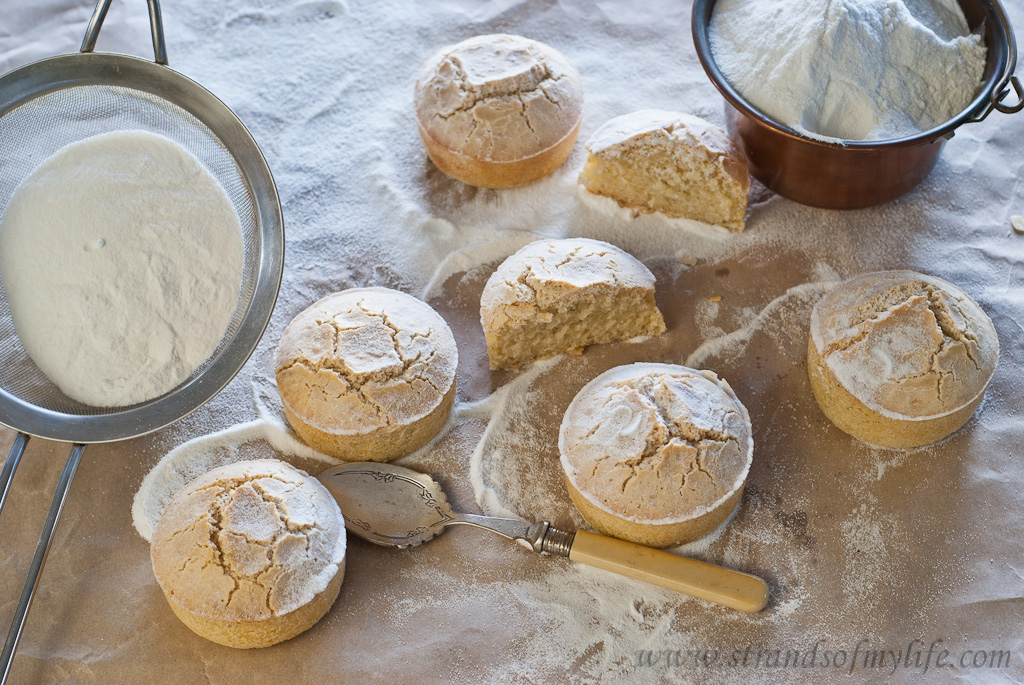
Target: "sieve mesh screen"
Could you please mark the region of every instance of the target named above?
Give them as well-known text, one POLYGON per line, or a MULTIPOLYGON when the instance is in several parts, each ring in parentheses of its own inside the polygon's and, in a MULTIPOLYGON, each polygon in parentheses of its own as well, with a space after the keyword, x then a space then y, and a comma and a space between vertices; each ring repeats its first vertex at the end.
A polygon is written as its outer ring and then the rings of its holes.
MULTIPOLYGON (((224 338, 213 353, 179 388, 201 375, 234 337, 253 300, 259 270, 260 250, 260 229, 251 187, 232 155, 213 131, 194 116, 174 103, 153 94, 127 87, 107 85, 78 85, 54 89, 0 113, 0 217, 20 183, 43 162, 64 146, 99 134, 116 131, 139 130, 160 134, 176 142, 196 156, 222 185, 234 208, 242 228, 245 256, 240 295, 224 338)), ((108 414, 123 411, 124 407, 101 408, 85 405, 67 397, 34 364, 21 344, 14 329, 6 294, 0 281, 0 387, 22 400, 42 408, 78 416, 108 414)))

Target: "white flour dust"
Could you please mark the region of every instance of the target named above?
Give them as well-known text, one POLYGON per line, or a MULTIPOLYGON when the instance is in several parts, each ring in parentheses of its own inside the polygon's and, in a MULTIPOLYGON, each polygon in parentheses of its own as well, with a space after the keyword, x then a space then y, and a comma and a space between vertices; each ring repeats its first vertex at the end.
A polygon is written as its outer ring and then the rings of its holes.
POLYGON ((734 355, 740 353, 756 331, 761 330, 764 323, 780 310, 792 305, 793 302, 805 302, 818 297, 834 289, 837 283, 827 281, 802 284, 789 289, 782 295, 771 301, 749 324, 731 332, 708 340, 703 343, 686 358, 685 365, 691 368, 705 368, 709 357, 726 353, 734 355))

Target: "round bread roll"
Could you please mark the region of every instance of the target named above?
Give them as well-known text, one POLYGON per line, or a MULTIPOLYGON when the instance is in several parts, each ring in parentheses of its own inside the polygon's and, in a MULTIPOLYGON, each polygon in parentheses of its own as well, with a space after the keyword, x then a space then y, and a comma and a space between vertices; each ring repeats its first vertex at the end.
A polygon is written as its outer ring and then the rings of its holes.
POLYGON ((813 307, 808 346, 808 367, 811 386, 819 406, 838 428, 863 441, 876 446, 905 448, 930 444, 960 429, 977 408, 995 370, 999 355, 998 339, 991 320, 974 301, 955 285, 934 277, 909 271, 886 271, 860 275, 842 283, 813 307))
POLYGON ((155 528, 151 543, 151 559, 156 578, 175 614, 194 632, 217 643, 238 648, 265 647, 294 637, 314 625, 331 607, 339 592, 345 569, 346 537, 343 517, 333 497, 314 477, 276 459, 233 463, 213 470, 189 483, 170 500, 155 528))
POLYGON ((542 43, 512 34, 481 35, 441 49, 426 62, 416 81, 414 99, 420 134, 430 158, 443 173, 470 185, 491 188, 504 188, 522 185, 549 174, 566 160, 575 143, 582 115, 583 91, 580 75, 564 55, 542 43))
POLYGON ((657 110, 641 110, 609 120, 595 132, 587 143, 588 158, 578 182, 590 193, 611 198, 637 215, 657 211, 674 218, 685 218, 721 226, 733 232, 744 230, 750 180, 748 166, 744 156, 725 131, 700 118, 682 113, 657 110))
POLYGON ((446 322, 429 305, 405 293, 385 288, 356 288, 329 295, 297 315, 283 333, 275 357, 276 379, 286 417, 299 436, 318 451, 349 461, 387 461, 406 455, 427 443, 441 429, 454 402, 458 356, 454 337, 446 322))
POLYGON ((676 546, 699 538, 723 523, 739 503, 752 461, 753 445, 750 421, 746 410, 727 383, 712 373, 669 364, 639 363, 612 368, 591 381, 575 396, 562 421, 559 437, 560 458, 570 496, 582 515, 593 527, 607 535, 654 547, 676 546))
POLYGON ((580 239, 540 240, 529 244, 505 260, 487 281, 481 297, 481 319, 492 369, 513 369, 531 361, 567 352, 580 353, 586 345, 661 333, 665 331, 664 320, 655 302, 654 276, 641 262, 622 250, 606 242, 580 239))

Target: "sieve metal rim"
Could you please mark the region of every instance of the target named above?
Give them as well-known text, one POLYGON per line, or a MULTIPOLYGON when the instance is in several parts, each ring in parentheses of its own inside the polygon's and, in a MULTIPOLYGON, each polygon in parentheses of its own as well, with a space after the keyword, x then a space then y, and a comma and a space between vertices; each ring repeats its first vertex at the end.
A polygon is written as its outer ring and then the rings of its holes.
POLYGON ((252 136, 230 108, 201 85, 169 67, 128 55, 86 52, 52 57, 28 64, 0 77, 0 117, 36 98, 67 88, 86 86, 115 86, 138 90, 177 105, 209 128, 232 156, 252 196, 258 227, 258 265, 253 294, 237 331, 201 373, 165 396, 119 411, 95 415, 70 414, 39 407, 0 388, 0 423, 22 433, 62 442, 89 443, 112 442, 141 436, 176 422, 209 401, 235 377, 255 350, 270 320, 283 276, 284 250, 283 214, 273 177, 263 155, 252 136))

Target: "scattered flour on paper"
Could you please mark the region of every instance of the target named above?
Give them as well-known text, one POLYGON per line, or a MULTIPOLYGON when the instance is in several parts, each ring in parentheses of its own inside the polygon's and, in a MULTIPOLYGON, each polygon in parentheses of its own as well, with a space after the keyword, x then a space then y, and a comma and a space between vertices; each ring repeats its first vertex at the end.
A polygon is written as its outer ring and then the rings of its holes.
POLYGON ((740 354, 755 332, 761 330, 764 322, 780 310, 791 305, 794 300, 801 301, 814 300, 835 288, 836 282, 825 281, 802 284, 788 289, 784 294, 771 301, 749 324, 732 332, 706 341, 686 358, 685 365, 692 368, 704 368, 709 357, 725 354, 740 354))
MULTIPOLYGON (((773 597, 767 609, 753 616, 708 607, 706 603, 563 560, 547 560, 539 572, 499 582, 469 582, 456 570, 420 562, 411 570, 424 592, 387 602, 383 618, 399 628, 434 612, 451 618, 450 594, 458 590, 466 615, 501 611, 509 625, 522 632, 522 648, 508 653, 504 668, 487 674, 491 683, 519 682, 523 677, 544 680, 552 664, 571 664, 579 675, 626 683, 641 675, 631 656, 642 650, 701 648, 717 640, 729 645, 730 630, 744 626, 769 631, 773 641, 804 638, 794 619, 807 620, 807 605, 813 594, 814 548, 794 539, 793 515, 782 511, 807 509, 811 504, 798 498, 781 503, 750 488, 730 519, 706 537, 671 551, 768 576, 773 597), (749 568, 751 556, 776 559, 772 568, 749 568), (709 633, 704 624, 707 610, 714 612, 715 626, 709 633), (558 641, 543 638, 556 633, 558 641)), ((587 525, 570 505, 559 477, 526 470, 529 460, 552 449, 534 429, 536 410, 548 403, 547 392, 563 378, 579 375, 580 358, 564 355, 527 366, 491 392, 470 400, 458 397, 444 432, 475 424, 468 439, 441 446, 441 436, 402 463, 439 474, 464 460, 473 498, 484 513, 498 516, 558 520, 563 527, 587 525)), ((172 492, 196 472, 249 455, 259 445, 294 463, 302 457, 324 465, 334 462, 299 443, 279 414, 270 380, 256 396, 259 419, 184 444, 163 459, 136 497, 135 522, 143 536, 172 492)), ((819 280, 795 285, 760 308, 743 308, 738 329, 723 321, 724 301, 695 310, 702 329, 698 344, 685 361, 698 369, 713 359, 738 359, 758 333, 793 346, 794 331, 803 331, 812 303, 831 289, 841 272, 829 262, 812 262, 806 275, 819 280)), ((675 262, 668 280, 689 269, 710 267, 745 251, 757 253, 774 245, 778 236, 750 234, 725 241, 645 216, 622 225, 623 220, 580 206, 575 215, 587 216, 600 239, 618 238, 655 263, 675 262), (644 221, 650 232, 637 234, 637 221, 644 221)), ((426 274, 423 296, 443 299, 452 288, 451 277, 463 273, 453 290, 487 278, 489 267, 542 233, 497 228, 486 219, 487 208, 468 223, 426 220, 427 230, 459 232, 466 247, 441 257, 433 274, 426 274)), ((849 568, 842 579, 852 603, 875 601, 871 589, 885 582, 895 549, 877 540, 894 529, 876 506, 852 512, 838 524, 849 568)), ((864 465, 874 475, 894 466, 892 454, 879 454, 876 465, 864 465)), ((543 195, 551 189, 533 188, 521 195, 543 195)), ((830 638, 826 624, 816 618, 822 637, 830 638)), ((796 239, 817 245, 821 239, 803 235, 796 239)), ((655 338, 636 343, 638 347, 659 344, 655 338)))
POLYGON ((850 609, 866 608, 873 597, 877 596, 876 587, 879 582, 891 582, 891 569, 887 563, 893 554, 888 547, 899 544, 898 538, 894 537, 891 522, 879 517, 876 504, 863 503, 840 523, 844 552, 849 558, 845 566, 843 585, 847 589, 850 609))
MULTIPOLYGON (((411 109, 415 67, 454 35, 511 27, 565 49, 587 78, 587 108, 580 139, 611 117, 641 106, 679 108, 723 125, 722 101, 688 48, 686 4, 572 3, 408 3, 400 13, 389 3, 305 2, 262 8, 248 2, 200 3, 188 0, 173 14, 176 68, 201 82, 239 112, 265 153, 277 180, 288 226, 288 266, 274 320, 252 362, 210 405, 154 438, 156 443, 256 420, 246 380, 264 383, 269 356, 290 317, 323 295, 345 287, 385 284, 436 302, 451 276, 479 286, 492 266, 533 238, 579 236, 611 241, 659 270, 659 296, 676 296, 675 277, 711 278, 716 263, 745 268, 771 261, 774 277, 752 281, 765 295, 737 307, 727 282, 717 314, 680 355, 751 324, 768 302, 794 284, 830 280, 880 268, 917 268, 946 278, 1005 305, 1017 279, 990 230, 1021 210, 1020 186, 1006 193, 1006 170, 1017 168, 1020 144, 994 116, 950 141, 931 175, 911 194, 886 206, 848 213, 808 209, 756 189, 746 231, 723 240, 673 226, 651 214, 628 222, 579 203, 575 179, 583 162, 582 145, 554 175, 523 188, 492 192, 452 183, 427 163, 411 109), (612 44, 632 45, 630 59, 608 60, 612 44), (310 41, 313 31, 338 40, 310 41)), ((561 560, 546 560, 543 574, 491 583, 468 582, 444 562, 419 564, 411 578, 423 591, 416 595, 383 592, 381 646, 358 660, 399 682, 421 676, 488 682, 644 682, 695 679, 716 674, 636 669, 629 662, 636 649, 689 649, 740 640, 767 645, 808 644, 819 638, 849 639, 841 624, 876 628, 889 617, 884 600, 866 615, 822 603, 832 587, 845 585, 842 572, 821 578, 828 559, 795 532, 824 497, 773 497, 783 481, 813 476, 829 459, 809 453, 794 467, 786 432, 773 420, 754 460, 766 487, 749 489, 733 522, 705 549, 683 551, 741 568, 759 551, 773 563, 752 570, 770 579, 773 604, 756 616, 740 615, 561 560), (399 629, 433 608, 430 640, 451 659, 427 661, 413 674, 401 657, 424 647, 400 643, 412 632, 399 629), (494 671, 475 671, 477 653, 455 640, 462 634, 483 636, 493 654, 516 642, 494 671)), ((464 394, 459 428, 495 421, 481 464, 523 441, 510 439, 529 421, 517 408, 541 408, 574 360, 566 357, 505 396, 501 414, 486 409, 490 391, 464 394), (513 430, 504 425, 509 411, 521 421, 513 430)), ((907 529, 902 517, 887 518, 881 502, 861 511, 859 502, 819 526, 832 532, 840 561, 878 570, 901 553, 894 545, 845 545, 844 538, 871 540, 874 530, 907 529)), ((932 459, 850 447, 859 488, 850 496, 867 500, 875 487, 910 478, 905 471, 932 459)), ((779 321, 767 316, 758 331, 704 347, 707 360, 742 359, 741 352, 778 333, 779 321)), ((463 465, 480 443, 473 433, 451 454, 439 448, 414 465, 440 473, 463 465)), ((509 479, 495 457, 486 469, 496 505, 518 506, 517 494, 498 485, 509 479)), ((236 436, 217 449, 284 457, 292 447, 272 448, 265 438, 240 443, 236 436)), ((144 9, 126 8, 109 19, 103 33, 111 40, 121 15, 134 13, 142 40, 149 28, 144 9)), ((792 296, 776 315, 803 311, 808 300, 792 296)), ((40 28, 34 57, 54 55, 40 28)), ((553 496, 554 485, 547 482, 529 495, 534 500, 553 496)), ((200 668, 217 665, 194 653, 181 661, 200 668)), ((746 383, 730 382, 747 393, 758 379, 752 369, 746 383)), ((152 654, 151 638, 138 641, 143 654, 152 654)), ((3 45, 18 46, 24 37, 13 33, 3 45)), ((336 623, 323 630, 332 637, 344 633, 336 623)), ((885 574, 873 586, 885 598, 885 574)), ((147 44, 121 39, 126 49, 147 44)), ((852 567, 848 579, 867 574, 852 567)), ((207 459, 196 443, 193 457, 207 459)), ((688 314, 675 327, 691 326, 688 314)), ((828 489, 829 499, 846 493, 828 489)))
POLYGON ((517 518, 521 515, 504 499, 505 495, 495 483, 490 472, 489 448, 493 434, 500 428, 500 419, 518 409, 521 413, 533 397, 526 391, 537 378, 557 365, 560 357, 531 363, 519 376, 484 399, 470 404, 457 404, 453 413, 460 418, 485 418, 488 424, 470 458, 470 477, 476 501, 483 511, 489 515, 512 518, 517 518))
POLYGON ((133 523, 138 533, 148 542, 166 505, 179 490, 194 479, 217 467, 252 459, 282 456, 294 459, 305 459, 331 465, 337 464, 338 460, 315 450, 304 443, 277 417, 272 414, 257 400, 256 404, 259 418, 189 440, 168 452, 145 477, 134 498, 132 510, 133 523), (269 455, 259 455, 259 442, 274 451, 269 455))
MULTIPOLYGON (((300 235, 288 244, 291 264, 284 288, 294 312, 339 287, 382 285, 401 288, 435 304, 459 308, 456 296, 481 284, 500 261, 534 239, 580 236, 612 242, 646 263, 657 273, 659 296, 674 292, 675 280, 687 274, 706 273, 723 264, 762 268, 781 253, 807 258, 789 263, 796 285, 771 292, 736 311, 727 280, 715 294, 727 297, 689 309, 697 318, 697 343, 676 361, 700 367, 706 362, 739 359, 758 334, 783 340, 805 326, 810 306, 843 276, 900 261, 887 242, 875 245, 868 213, 825 213, 781 200, 766 191, 752 207, 746 232, 734 235, 707 225, 670 219, 654 214, 628 219, 614 201, 580 195, 576 179, 586 157, 581 145, 552 176, 520 188, 497 192, 455 184, 425 163, 421 142, 406 126, 407 100, 385 100, 381 116, 373 119, 359 163, 367 165, 362 188, 374 204, 374 217, 394 229, 342 232, 344 240, 324 241, 337 227, 323 226, 317 194, 284 200, 300 235)), ((812 512, 812 502, 795 496, 781 502, 762 489, 749 488, 738 509, 723 526, 702 539, 671 551, 764 575, 771 584, 772 603, 758 615, 743 615, 564 560, 548 559, 523 577, 503 577, 500 582, 470 581, 459 570, 427 562, 426 551, 405 574, 423 590, 416 595, 388 596, 379 609, 385 622, 402 630, 431 616, 453 629, 437 637, 445 640, 473 627, 482 615, 498 616, 510 633, 523 635, 498 669, 482 678, 490 682, 544 681, 570 668, 582 678, 627 683, 645 675, 631 660, 636 650, 697 648, 733 640, 733 632, 751 630, 776 644, 805 638, 808 620, 829 638, 824 621, 807 617, 816 598, 815 547, 796 534, 802 511, 812 512), (750 568, 751 557, 773 559, 771 567, 750 568)), ((401 463, 442 476, 460 474, 469 496, 486 515, 556 519, 563 527, 586 525, 568 501, 555 466, 531 468, 530 461, 555 449, 536 430, 536 413, 550 404, 550 390, 581 371, 579 357, 564 356, 532 364, 489 391, 460 392, 445 430, 461 437, 447 442, 441 438, 401 463)), ((291 462, 298 451, 295 442, 271 448, 270 441, 292 436, 274 407, 247 430, 260 438, 235 448, 241 456, 259 444, 291 462)), ((845 580, 853 582, 884 566, 893 549, 862 545, 845 580)), ((913 234, 913 226, 893 225, 888 243, 910 245, 921 255, 941 247, 941 241, 913 234)), ((849 512, 846 536, 867 536, 876 524, 887 531, 880 509, 849 512)), ((177 454, 205 461, 210 451, 197 441, 177 454)), ((598 103, 590 127, 615 113, 598 103)), ((658 347, 659 338, 638 342, 636 355, 658 347)), ((273 347, 288 316, 266 334, 273 347)), ((721 110, 717 95, 702 114, 721 110)), ((468 342, 452 322, 462 353, 468 342)), ((231 451, 231 436, 223 436, 225 443, 213 451, 231 451)), ((264 397, 268 406, 278 401, 268 389, 264 397)), ((863 465, 874 475, 883 466, 863 465)), ((690 326, 688 315, 676 327, 690 326)), ((878 464, 894 455, 878 455, 878 464)))
MULTIPOLYGON (((548 560, 537 574, 493 582, 469 582, 454 570, 419 562, 409 571, 424 588, 417 597, 403 596, 384 609, 384 619, 399 627, 435 612, 448 615, 451 594, 457 587, 467 612, 500 611, 524 635, 522 648, 507 655, 516 663, 513 671, 497 670, 487 676, 492 683, 518 682, 524 677, 544 678, 552 663, 572 663, 580 675, 627 683, 640 674, 631 656, 641 650, 704 648, 712 638, 701 630, 702 611, 686 612, 680 608, 700 601, 562 560, 548 560), (560 637, 554 641, 541 638, 552 633, 560 637)), ((523 458, 551 451, 530 428, 554 378, 577 375, 578 357, 564 355, 530 364, 493 392, 473 401, 457 400, 443 433, 470 422, 480 427, 468 443, 456 443, 468 456, 468 476, 475 501, 485 514, 517 518, 558 518, 578 528, 587 525, 568 502, 558 478, 523 477, 523 458)), ((255 442, 293 463, 301 457, 327 465, 335 462, 300 443, 276 411, 263 406, 274 401, 270 387, 255 392, 259 419, 184 443, 165 457, 140 487, 133 512, 136 527, 145 538, 167 500, 187 479, 221 463, 249 458, 255 442)), ((778 502, 750 491, 729 519, 706 537, 670 551, 744 570, 753 550, 768 556, 767 551, 792 545, 792 523, 777 512, 778 502)), ((686 360, 699 368, 709 359, 739 357, 757 332, 784 339, 803 324, 789 320, 806 316, 813 302, 836 285, 832 280, 795 285, 760 309, 744 313, 745 325, 728 333, 708 323, 713 312, 708 308, 701 343, 686 360)), ((806 582, 814 566, 811 549, 798 546, 772 570, 772 602, 757 616, 715 610, 716 639, 727 640, 730 625, 768 625, 776 636, 792 635, 789 621, 804 610, 811 593, 806 582)), ((893 552, 878 536, 892 530, 874 506, 852 512, 840 525, 850 565, 841 582, 850 587, 851 605, 872 599, 872 589, 886 577, 886 567, 893 552)), ((487 278, 479 259, 491 260, 494 252, 487 247, 475 256, 468 250, 455 269, 487 278)), ((465 453, 445 453, 452 447, 436 447, 441 435, 418 453, 440 464, 467 458, 465 453)), ((700 249, 693 250, 711 264, 727 249, 700 249)), ((813 276, 835 278, 835 268, 815 263, 813 276)), ((531 235, 504 235, 508 249, 531 235)), ((423 458, 413 454, 402 462, 423 469, 423 458)), ((435 277, 438 291, 447 277, 435 277)), ((806 502, 789 502, 794 507, 807 507, 806 502)))

